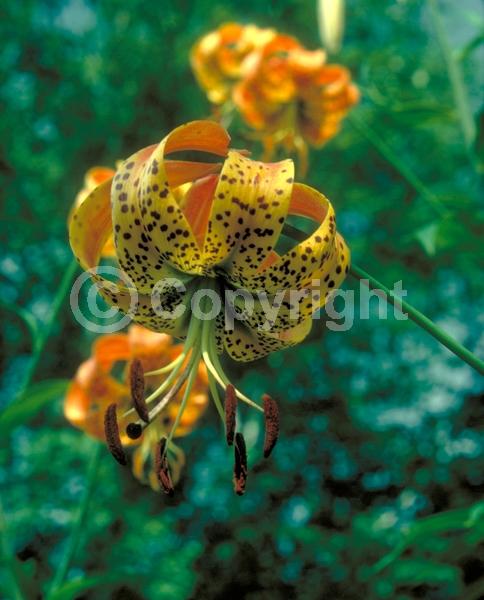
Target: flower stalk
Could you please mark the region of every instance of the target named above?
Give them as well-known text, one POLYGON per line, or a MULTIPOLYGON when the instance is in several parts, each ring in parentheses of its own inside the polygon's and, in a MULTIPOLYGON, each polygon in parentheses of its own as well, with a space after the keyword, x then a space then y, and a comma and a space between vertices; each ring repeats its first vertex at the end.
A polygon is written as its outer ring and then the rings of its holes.
MULTIPOLYGON (((398 297, 379 281, 353 262, 350 267, 349 273, 352 277, 361 281, 365 285, 376 292, 382 298, 402 312, 407 314, 417 325, 426 331, 447 348, 459 358, 468 364, 480 374, 484 374, 484 362, 473 353, 448 334, 421 312, 410 304, 402 299, 398 297)), ((296 240, 302 240, 306 237, 305 233, 292 226, 285 225, 284 229, 284 233, 288 236, 296 240)))

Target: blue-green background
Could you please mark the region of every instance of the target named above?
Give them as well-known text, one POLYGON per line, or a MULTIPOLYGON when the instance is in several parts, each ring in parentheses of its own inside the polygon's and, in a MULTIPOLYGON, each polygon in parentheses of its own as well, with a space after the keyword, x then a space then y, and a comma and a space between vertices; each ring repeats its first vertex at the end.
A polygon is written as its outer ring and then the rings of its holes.
MULTIPOLYGON (((348 332, 331 332, 319 321, 308 342, 250 365, 226 365, 243 390, 256 397, 266 390, 279 399, 282 412, 282 437, 270 461, 260 460, 261 420, 249 411, 242 411, 249 452, 250 472, 246 496, 234 496, 231 483, 232 461, 214 410, 209 410, 194 433, 182 442, 188 464, 173 500, 140 485, 104 451, 78 545, 56 598, 175 599, 389 599, 476 600, 484 594, 484 526, 483 522, 484 454, 482 383, 478 375, 411 322, 377 319, 359 320, 357 291, 355 324, 348 332)), ((190 73, 188 54, 194 40, 225 21, 252 22, 298 36, 311 49, 319 46, 314 1, 245 2, 104 0, 98 2, 6 0, 0 8, 0 170, 2 202, 0 276, 1 322, 0 481, 4 518, 0 520, 2 540, 1 598, 37 598, 48 589, 69 545, 95 442, 69 426, 62 414, 62 385, 88 355, 92 338, 75 322, 66 299, 55 313, 61 277, 72 260, 66 238, 66 217, 87 168, 95 164, 113 165, 116 160, 159 140, 177 124, 210 115, 210 108, 190 73), (30 372, 32 341, 48 333, 47 341, 30 372)), ((339 228, 352 247, 354 261, 388 284, 401 279, 411 301, 462 343, 482 356, 479 266, 482 207, 479 203, 479 117, 483 75, 482 21, 479 1, 348 1, 345 43, 336 60, 350 67, 363 99, 337 137, 312 155, 307 181, 325 193, 337 208, 339 228)), ((258 151, 237 122, 232 132, 237 143, 258 151)), ((354 280, 347 280, 345 289, 358 289, 354 280)))

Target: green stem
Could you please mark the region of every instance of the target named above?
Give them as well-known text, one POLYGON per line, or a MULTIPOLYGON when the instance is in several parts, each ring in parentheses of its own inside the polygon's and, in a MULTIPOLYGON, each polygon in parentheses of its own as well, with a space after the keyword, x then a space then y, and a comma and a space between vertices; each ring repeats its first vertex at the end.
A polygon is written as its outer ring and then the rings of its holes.
POLYGON ((75 274, 78 268, 76 260, 72 260, 68 266, 60 283, 59 288, 53 302, 49 317, 36 339, 31 359, 28 367, 25 372, 23 382, 19 391, 16 397, 20 398, 29 386, 35 372, 42 356, 42 353, 54 326, 60 310, 69 291, 75 274))
POLYGON ((399 298, 385 286, 358 266, 353 264, 350 268, 350 273, 354 278, 358 279, 370 289, 374 289, 378 295, 394 306, 401 312, 408 315, 415 323, 425 330, 453 353, 480 373, 484 375, 484 361, 480 360, 477 356, 467 349, 439 327, 427 317, 407 302, 399 298))
POLYGON ((475 163, 472 148, 476 135, 476 128, 469 102, 467 93, 461 68, 457 59, 454 55, 450 45, 437 0, 429 0, 429 6, 435 28, 438 41, 445 61, 455 103, 465 144, 472 162, 475 163))
POLYGON ((4 513, 2 503, 0 498, 0 546, 2 561, 7 572, 7 583, 10 595, 13 600, 24 600, 24 596, 19 578, 17 573, 13 551, 9 542, 7 526, 7 520, 4 513))
POLYGON ((11 312, 17 316, 26 326, 29 332, 31 338, 32 344, 32 349, 35 349, 37 345, 39 337, 39 331, 37 322, 33 315, 22 307, 18 307, 12 304, 10 304, 0 299, 0 309, 11 312))
MULTIPOLYGON (((406 314, 419 326, 425 330, 453 353, 480 373, 484 375, 484 362, 445 332, 426 316, 411 305, 394 294, 384 285, 361 268, 354 264, 350 268, 350 274, 355 278, 362 281, 369 289, 374 289, 377 294, 389 303, 393 305, 404 314, 406 314)), ((298 241, 303 241, 307 238, 307 234, 300 230, 290 225, 285 225, 283 231, 284 234, 298 241)))
POLYGON ((66 549, 55 574, 49 591, 48 598, 53 596, 63 583, 68 571, 70 565, 77 551, 83 531, 87 513, 94 489, 102 452, 103 446, 98 443, 93 446, 86 477, 86 484, 83 496, 77 508, 74 522, 67 545, 66 549))
POLYGON ((420 195, 420 196, 430 204, 439 215, 443 217, 449 214, 447 210, 442 205, 438 197, 431 192, 422 181, 407 165, 391 147, 361 118, 354 114, 350 114, 347 118, 354 128, 374 146, 380 153, 403 177, 420 195))

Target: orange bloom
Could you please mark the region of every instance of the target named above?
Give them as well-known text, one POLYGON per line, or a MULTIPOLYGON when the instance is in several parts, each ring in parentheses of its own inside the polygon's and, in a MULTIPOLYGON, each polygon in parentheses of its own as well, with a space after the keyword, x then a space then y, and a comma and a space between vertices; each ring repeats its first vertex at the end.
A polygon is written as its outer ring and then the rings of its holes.
POLYGON ((249 125, 260 132, 266 150, 265 159, 269 159, 280 144, 288 151, 296 150, 299 154, 302 172, 306 167, 306 141, 318 148, 338 132, 343 118, 351 107, 358 101, 359 95, 357 88, 351 81, 349 71, 342 66, 325 64, 325 54, 321 50, 309 51, 302 47, 294 38, 278 35, 251 61, 246 70, 246 76, 233 89, 233 102, 249 125))
MULTIPOLYGON (((152 332, 138 325, 132 325, 127 333, 108 334, 99 337, 93 344, 91 357, 80 365, 66 395, 64 406, 64 414, 71 423, 96 438, 105 440, 104 416, 109 405, 116 403, 118 412, 118 422, 122 444, 137 445, 133 458, 133 471, 136 477, 144 482, 148 481, 154 489, 160 489, 154 469, 156 446, 162 436, 167 436, 175 421, 186 384, 181 387, 179 392, 138 439, 134 440, 126 434, 126 427, 138 418, 133 413, 130 385, 130 370, 134 360, 139 360, 149 383, 148 392, 159 387, 166 376, 162 374, 150 376, 149 372, 170 364, 180 356, 183 346, 174 343, 170 335, 152 332)), ((181 437, 190 433, 203 413, 208 403, 206 366, 201 362, 191 391, 189 401, 172 436, 181 437)), ((177 480, 184 461, 183 452, 171 443, 169 457, 173 478, 177 480)))
POLYGON ((249 126, 258 132, 257 137, 262 140, 265 150, 264 160, 270 160, 279 145, 290 152, 295 151, 299 154, 301 173, 305 172, 307 165, 307 143, 319 148, 339 131, 342 120, 352 106, 358 102, 359 94, 357 87, 351 82, 349 71, 340 65, 326 63, 326 56, 323 50, 308 51, 295 38, 277 33, 273 30, 262 30, 252 25, 246 27, 231 22, 206 35, 197 43, 192 52, 192 65, 196 78, 212 103, 224 105, 226 112, 236 108, 249 126))
POLYGON ((232 86, 242 75, 245 61, 253 52, 264 46, 268 41, 274 37, 275 33, 272 29, 261 29, 253 25, 243 26, 236 23, 226 23, 216 30, 203 37, 193 48, 191 54, 191 63, 196 77, 201 87, 205 90, 210 101, 215 104, 222 104, 229 99, 232 86))

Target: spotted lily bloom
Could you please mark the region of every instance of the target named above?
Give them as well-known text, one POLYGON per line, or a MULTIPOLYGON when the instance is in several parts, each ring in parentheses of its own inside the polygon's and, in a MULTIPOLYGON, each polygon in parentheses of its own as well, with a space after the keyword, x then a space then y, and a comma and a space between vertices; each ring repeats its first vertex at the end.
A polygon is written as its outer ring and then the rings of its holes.
POLYGON ((261 29, 253 25, 242 26, 236 23, 226 23, 216 30, 202 37, 193 48, 191 52, 191 62, 194 73, 200 85, 206 92, 209 100, 215 104, 221 104, 229 100, 230 95, 233 84, 242 76, 244 64, 247 58, 274 37, 275 33, 273 29, 261 29))
POLYGON ((267 396, 262 406, 232 386, 220 363, 219 355, 224 351, 237 361, 249 361, 301 342, 311 330, 313 313, 323 306, 330 293, 342 283, 348 270, 349 250, 336 228, 334 210, 328 199, 314 189, 294 181, 294 165, 290 159, 271 164, 251 160, 244 153, 229 149, 229 135, 220 125, 209 121, 196 121, 176 128, 158 144, 140 150, 122 163, 113 178, 97 187, 75 211, 70 227, 71 246, 82 267, 91 272, 103 297, 139 323, 155 331, 168 333, 185 340, 180 358, 152 373, 168 375, 165 381, 143 402, 142 393, 136 393, 140 427, 145 428, 171 400, 186 380, 188 384, 173 426, 175 430, 189 402, 190 390, 197 375, 200 358, 206 364, 213 399, 227 430, 227 442, 236 444, 236 490, 242 491, 245 484, 244 450, 240 435, 235 437, 235 398, 265 413, 267 455, 277 434, 275 402, 267 396), (305 241, 279 253, 284 224, 291 214, 315 221, 315 230, 305 241), (123 283, 108 281, 95 272, 105 241, 113 234, 119 266, 129 280, 123 283), (194 162, 166 157, 181 151, 199 152, 221 158, 223 162, 194 162), (231 399, 222 406, 219 389, 231 399))
MULTIPOLYGON (((131 373, 138 360, 143 370, 147 372, 167 365, 180 357, 183 347, 166 334, 152 332, 138 325, 132 325, 127 333, 107 334, 99 337, 93 345, 91 357, 80 365, 67 391, 64 406, 65 416, 71 423, 97 439, 105 439, 104 417, 108 408, 114 404, 117 408, 121 444, 136 447, 133 456, 133 474, 144 483, 148 483, 157 491, 160 487, 158 473, 155 468, 159 441, 168 435, 177 415, 180 402, 176 397, 158 414, 151 427, 146 429, 140 438, 132 439, 137 430, 133 425, 135 410, 133 406, 131 391, 131 373)), ((190 395, 189 403, 172 436, 182 437, 190 433, 204 412, 208 402, 208 384, 207 373, 204 363, 199 363, 195 380, 190 395)), ((169 454, 170 475, 174 484, 178 480, 184 461, 183 451, 172 442, 169 454)), ((163 376, 159 374, 147 378, 146 392, 156 389, 163 381, 163 376)), ((185 392, 183 385, 179 393, 185 392)))
POLYGON ((358 102, 359 94, 347 69, 338 64, 326 64, 323 50, 309 51, 302 47, 297 40, 289 36, 277 35, 256 55, 246 63, 245 76, 233 89, 233 102, 246 122, 260 133, 266 152, 265 158, 269 159, 278 146, 298 153, 301 170, 305 171, 307 159, 307 143, 319 148, 339 131, 342 120, 352 106, 358 102))

